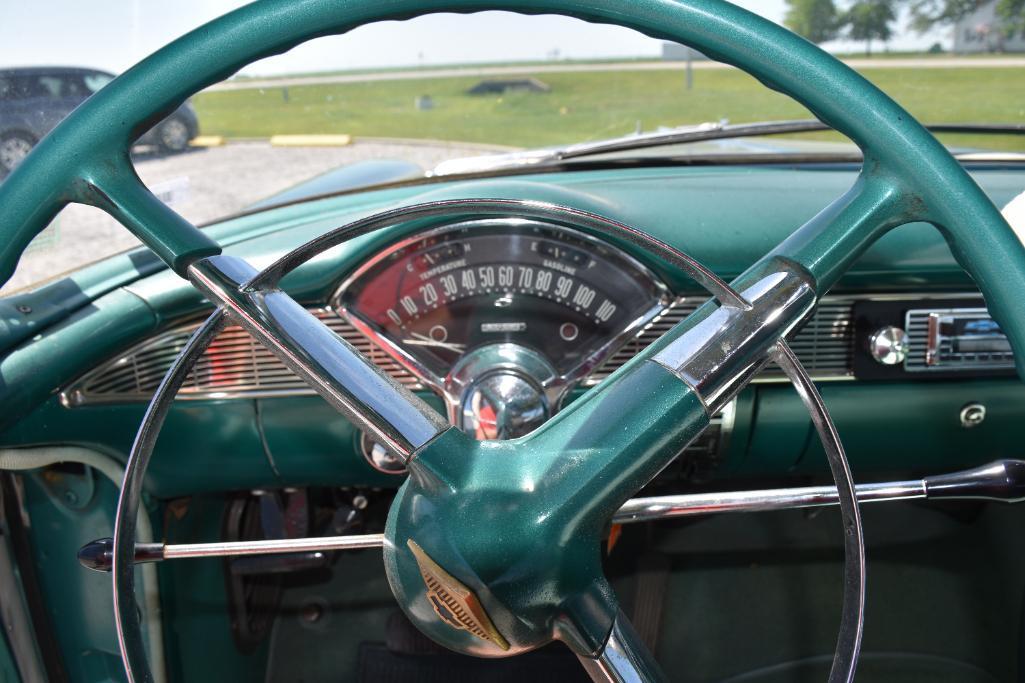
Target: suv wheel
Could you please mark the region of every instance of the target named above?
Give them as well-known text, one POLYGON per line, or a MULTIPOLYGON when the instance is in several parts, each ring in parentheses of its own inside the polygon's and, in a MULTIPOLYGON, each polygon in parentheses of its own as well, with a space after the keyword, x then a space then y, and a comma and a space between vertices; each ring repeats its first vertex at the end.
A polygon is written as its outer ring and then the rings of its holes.
POLYGON ((13 131, 0 134, 0 175, 10 173, 29 153, 37 142, 33 137, 25 133, 13 131))
POLYGON ((160 148, 166 152, 177 153, 185 151, 188 147, 189 142, 191 138, 191 132, 188 125, 182 118, 175 116, 163 122, 159 127, 156 135, 160 148))

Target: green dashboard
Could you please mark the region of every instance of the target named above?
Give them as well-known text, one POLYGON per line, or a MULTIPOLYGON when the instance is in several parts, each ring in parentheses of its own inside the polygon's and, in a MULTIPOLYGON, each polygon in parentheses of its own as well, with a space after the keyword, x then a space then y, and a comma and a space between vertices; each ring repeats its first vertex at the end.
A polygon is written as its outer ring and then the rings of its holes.
MULTIPOLYGON (((457 197, 524 198, 560 204, 605 215, 642 230, 686 252, 729 281, 850 185, 857 172, 852 166, 766 166, 591 171, 409 186, 318 200, 237 217, 207 228, 230 252, 262 265, 329 229, 388 207, 457 197)), ((97 448, 124 460, 145 407, 143 400, 68 403, 66 389, 83 375, 167 329, 202 316, 208 308, 193 288, 168 271, 159 270, 144 256, 129 253, 6 304, 11 308, 48 299, 49 305, 35 308, 39 321, 12 310, 5 331, 12 341, 29 332, 32 343, 22 343, 0 361, 10 397, 4 411, 3 445, 76 444, 97 448), (46 317, 63 302, 79 307, 61 321, 46 327, 46 317)), ((396 486, 401 478, 377 472, 360 455, 357 431, 314 396, 281 395, 179 400, 150 469, 152 494, 163 497, 229 489, 316 484, 396 486)), ((965 371, 940 377, 909 373, 856 373, 848 366, 820 385, 847 445, 854 470, 860 474, 966 466, 1013 454, 1017 446, 1014 426, 1025 390, 1009 373, 965 371), (974 401, 988 407, 985 423, 966 430, 957 417, 963 406, 974 401), (875 434, 888 433, 887 447, 880 450, 875 434)), ((829 295, 854 302, 854 311, 831 324, 845 326, 844 349, 852 357, 865 352, 856 319, 858 306, 873 300, 916 309, 974 294, 972 283, 952 258, 941 236, 928 225, 908 225, 891 232, 868 252, 829 295)), ((788 384, 768 382, 754 385, 739 398, 714 468, 715 477, 823 472, 825 465, 800 402, 788 384)), ((398 226, 338 247, 290 275, 282 285, 299 301, 311 307, 326 306, 340 282, 377 250, 426 229, 417 224, 398 226)), ((972 173, 998 206, 1020 193, 1025 174, 1015 168, 981 167, 972 173)), ((653 271, 678 298, 694 297, 696 286, 670 267, 626 243, 619 245, 653 271)))

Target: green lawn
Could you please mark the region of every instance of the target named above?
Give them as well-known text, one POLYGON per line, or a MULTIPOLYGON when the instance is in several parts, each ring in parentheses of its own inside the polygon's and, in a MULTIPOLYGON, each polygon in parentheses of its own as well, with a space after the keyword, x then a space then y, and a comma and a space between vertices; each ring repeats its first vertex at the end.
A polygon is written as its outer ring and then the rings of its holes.
MULTIPOLYGON (((810 118, 809 112, 789 99, 771 91, 740 71, 723 69, 695 70, 693 89, 686 90, 683 71, 626 71, 611 73, 547 73, 537 76, 552 87, 549 94, 518 93, 501 96, 469 96, 464 92, 480 80, 477 76, 291 87, 267 89, 202 93, 193 98, 204 134, 238 137, 267 137, 273 134, 318 133, 348 133, 352 135, 450 140, 524 147, 543 146, 626 134, 640 127, 644 130, 727 118, 734 123, 762 120, 810 118), (435 105, 433 110, 417 111, 414 98, 430 94, 435 105)), ((1025 69, 972 67, 951 69, 865 69, 863 73, 925 122, 1025 122, 1025 69)), ((950 138, 949 143, 1025 151, 1025 138, 964 137, 950 138)))

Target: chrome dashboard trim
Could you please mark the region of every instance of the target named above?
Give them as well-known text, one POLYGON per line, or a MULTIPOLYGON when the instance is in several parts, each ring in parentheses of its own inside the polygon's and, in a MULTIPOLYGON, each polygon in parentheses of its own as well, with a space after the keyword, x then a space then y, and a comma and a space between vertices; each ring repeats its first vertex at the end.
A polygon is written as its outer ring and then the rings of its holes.
MULTIPOLYGON (((820 299, 808 320, 791 336, 790 343, 816 382, 853 381, 854 329, 852 311, 854 304, 866 298, 847 295, 826 295, 820 299)), ((661 314, 580 383, 587 388, 599 384, 613 372, 663 335, 707 301, 707 297, 690 294, 678 298, 661 314)), ((752 383, 789 383, 779 368, 770 364, 752 379, 752 383)))
MULTIPOLYGON (((277 359, 237 326, 229 326, 211 345, 211 350, 200 360, 176 397, 178 401, 238 400, 316 395, 314 391, 280 365, 277 359), (232 382, 214 382, 214 366, 224 359, 236 363, 232 382), (243 368, 240 364, 246 358, 251 365, 243 368)), ((198 319, 173 326, 139 342, 79 376, 60 391, 59 399, 65 407, 148 401, 176 352, 200 324, 198 319)), ((817 382, 852 380, 849 355, 853 347, 849 308, 862 297, 827 295, 820 301, 811 321, 790 341, 817 382), (843 374, 818 371, 824 357, 833 366, 847 368, 843 374), (830 345, 828 353, 821 352, 824 344, 830 345)), ((677 298, 639 329, 618 349, 579 382, 582 387, 594 386, 706 301, 705 295, 685 295, 677 298)), ((359 329, 349 323, 330 306, 314 305, 307 309, 411 391, 422 391, 426 387, 359 329)), ((753 379, 753 383, 779 383, 788 381, 778 370, 768 367, 753 379)))
MULTIPOLYGON (((927 313, 927 331, 925 357, 925 365, 928 367, 934 366, 938 363, 939 346, 938 342, 939 332, 939 316, 934 312, 927 313)), ((909 311, 906 315, 908 322, 905 327, 909 326, 910 321, 913 317, 913 311, 909 311)), ((907 366, 905 362, 905 370, 907 366)))
MULTIPOLYGON (((172 326, 127 348, 79 376, 59 392, 59 401, 66 407, 148 401, 177 350, 181 348, 202 320, 195 319, 172 326)), ((852 306, 862 301, 907 301, 921 309, 934 300, 982 301, 979 292, 909 292, 860 294, 827 294, 820 299, 809 321, 790 337, 790 343, 816 383, 853 381, 852 361, 854 347, 852 306)), ((277 398, 315 395, 314 391, 280 365, 275 358, 237 327, 230 326, 210 345, 213 351, 221 348, 217 361, 227 360, 236 364, 233 383, 212 383, 213 367, 208 356, 201 359, 175 399, 179 401, 202 401, 277 398), (243 369, 243 359, 251 363, 243 369)), ((707 295, 693 293, 676 297, 579 382, 579 386, 587 388, 595 386, 707 300, 707 295)), ((427 388, 360 329, 350 324, 329 305, 308 305, 308 310, 412 392, 427 388)), ((752 380, 752 384, 780 384, 789 381, 776 366, 768 365, 752 380)))
MULTIPOLYGON (((275 356, 238 325, 227 325, 198 360, 176 397, 176 401, 256 399, 316 395, 312 389, 283 365, 275 356), (219 372, 227 366, 229 372, 219 372)), ((64 407, 149 401, 177 351, 182 348, 202 321, 192 320, 169 328, 132 346, 79 377, 60 392, 59 399, 64 407)), ((423 385, 399 366, 384 352, 327 306, 308 306, 307 310, 411 392, 423 390, 423 385)))

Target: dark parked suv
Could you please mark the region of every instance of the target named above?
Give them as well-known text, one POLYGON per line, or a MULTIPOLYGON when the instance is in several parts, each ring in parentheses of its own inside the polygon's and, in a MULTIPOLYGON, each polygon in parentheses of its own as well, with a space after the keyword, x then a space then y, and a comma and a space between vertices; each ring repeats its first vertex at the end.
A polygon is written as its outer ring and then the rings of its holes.
MULTIPOLYGON (((33 146, 75 108, 115 77, 111 74, 90 69, 63 67, 32 67, 0 70, 0 178, 10 172, 29 152, 33 146)), ((156 145, 166 152, 181 152, 187 148, 190 140, 198 134, 198 119, 190 103, 186 103, 141 138, 137 143, 156 145)))

